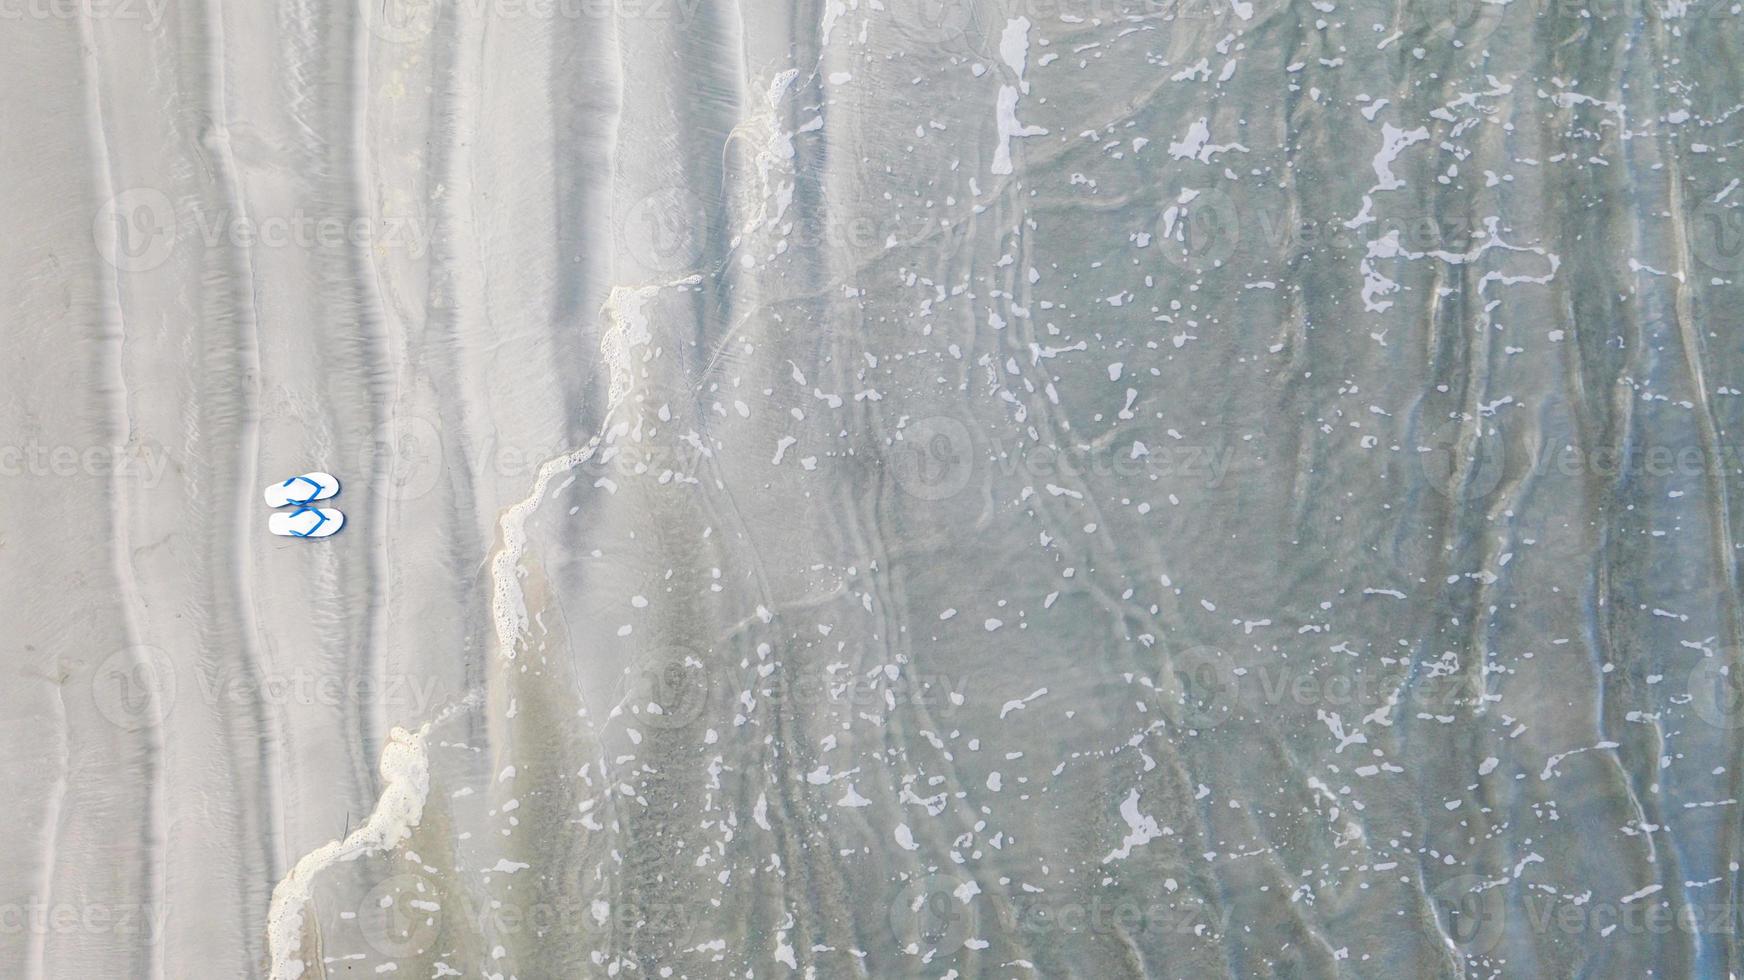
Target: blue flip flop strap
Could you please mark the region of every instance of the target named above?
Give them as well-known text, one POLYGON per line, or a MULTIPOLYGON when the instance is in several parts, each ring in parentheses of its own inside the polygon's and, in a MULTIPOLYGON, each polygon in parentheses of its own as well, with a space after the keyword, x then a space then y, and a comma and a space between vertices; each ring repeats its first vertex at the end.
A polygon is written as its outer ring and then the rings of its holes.
POLYGON ((319 508, 304 506, 290 515, 294 518, 306 512, 313 512, 317 514, 318 521, 306 531, 302 532, 293 531, 292 535, 306 538, 311 536, 329 520, 319 508))
POLYGON ((324 489, 324 485, 306 476, 300 475, 285 481, 281 486, 288 487, 300 480, 309 484, 314 487, 313 493, 299 500, 293 497, 289 500, 294 503, 307 503, 315 499, 324 489))

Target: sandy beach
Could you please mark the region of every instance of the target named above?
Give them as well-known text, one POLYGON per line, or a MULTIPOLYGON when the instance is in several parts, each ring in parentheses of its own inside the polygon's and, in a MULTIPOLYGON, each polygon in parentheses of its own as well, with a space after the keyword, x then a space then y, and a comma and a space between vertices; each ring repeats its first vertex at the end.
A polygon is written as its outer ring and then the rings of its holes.
POLYGON ((14 628, 0 700, 0 975, 25 978, 1086 977, 1730 976, 1744 970, 1737 897, 1744 620, 1732 517, 1744 495, 1738 274, 1744 270, 1744 13, 1728 2, 1485 0, 798 0, 485 0, 246 4, 84 0, 0 8, 0 310, 0 616, 14 628), (263 488, 311 470, 337 476, 341 532, 309 540, 270 534, 263 488))

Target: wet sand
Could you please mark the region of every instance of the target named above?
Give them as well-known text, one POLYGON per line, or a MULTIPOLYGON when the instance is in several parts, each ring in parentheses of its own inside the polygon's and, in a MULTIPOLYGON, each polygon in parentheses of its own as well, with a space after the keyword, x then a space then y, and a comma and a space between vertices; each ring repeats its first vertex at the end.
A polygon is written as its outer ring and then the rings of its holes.
POLYGON ((705 5, 701 3, 187 6, 172 1, 61 14, 31 7, 0 27, 8 357, 0 362, 0 608, 16 630, 1 753, 0 974, 27 977, 649 976, 992 977, 1725 975, 1739 970, 1737 761, 1739 400, 1740 15, 1725 4, 1250 3, 705 5), (339 475, 346 529, 320 542, 270 536, 261 487, 312 468, 339 475))

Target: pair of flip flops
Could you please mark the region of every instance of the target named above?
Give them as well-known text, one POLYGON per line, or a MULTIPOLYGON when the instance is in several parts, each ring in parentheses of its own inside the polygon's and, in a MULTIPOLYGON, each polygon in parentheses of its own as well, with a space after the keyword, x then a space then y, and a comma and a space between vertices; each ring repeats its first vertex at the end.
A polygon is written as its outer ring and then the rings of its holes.
POLYGON ((269 519, 269 530, 276 535, 309 538, 327 537, 339 531, 344 523, 344 515, 338 509, 312 506, 314 502, 335 496, 340 490, 339 479, 327 473, 311 472, 265 487, 264 496, 269 507, 280 508, 295 506, 296 510, 275 512, 269 519))

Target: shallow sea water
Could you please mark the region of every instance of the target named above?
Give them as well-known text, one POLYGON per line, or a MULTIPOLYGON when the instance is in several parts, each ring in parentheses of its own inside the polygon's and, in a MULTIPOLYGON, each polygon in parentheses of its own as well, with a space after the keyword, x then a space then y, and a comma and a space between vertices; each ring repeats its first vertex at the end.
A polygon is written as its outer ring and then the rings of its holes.
POLYGON ((1725 977, 1744 969, 1737 894, 1744 623, 1733 517, 1744 489, 1737 275, 1744 269, 1744 7, 1706 0, 985 0, 299 4, 162 4, 22 14, 1 30, 7 215, 0 293, 15 324, 5 376, 0 601, 21 632, 4 712, 0 973, 31 977, 1725 977), (340 475, 347 529, 320 543, 270 537, 259 487, 310 467, 340 475))

